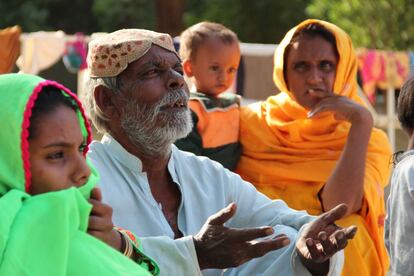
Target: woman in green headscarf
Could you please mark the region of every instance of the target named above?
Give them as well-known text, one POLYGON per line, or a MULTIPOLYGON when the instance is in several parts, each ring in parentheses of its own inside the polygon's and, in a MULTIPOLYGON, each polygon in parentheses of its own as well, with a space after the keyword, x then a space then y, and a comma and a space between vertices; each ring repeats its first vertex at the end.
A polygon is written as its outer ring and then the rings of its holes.
POLYGON ((112 228, 110 207, 100 202, 100 191, 94 187, 98 180, 97 173, 84 157, 91 139, 90 127, 78 99, 69 90, 57 83, 29 75, 8 74, 0 76, 0 116, 2 123, 0 140, 0 275, 155 275, 159 273, 158 267, 135 247, 127 236, 112 228), (137 263, 124 256, 119 251, 134 258, 137 263))

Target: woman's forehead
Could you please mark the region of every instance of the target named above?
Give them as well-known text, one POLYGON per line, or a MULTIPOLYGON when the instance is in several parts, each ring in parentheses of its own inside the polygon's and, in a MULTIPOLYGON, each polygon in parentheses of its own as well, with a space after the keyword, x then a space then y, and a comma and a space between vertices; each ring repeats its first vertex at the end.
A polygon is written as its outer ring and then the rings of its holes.
POLYGON ((290 48, 288 58, 318 58, 322 57, 329 58, 336 58, 336 50, 333 44, 325 39, 319 36, 311 37, 307 37, 305 36, 300 38, 291 45, 291 50, 290 48))

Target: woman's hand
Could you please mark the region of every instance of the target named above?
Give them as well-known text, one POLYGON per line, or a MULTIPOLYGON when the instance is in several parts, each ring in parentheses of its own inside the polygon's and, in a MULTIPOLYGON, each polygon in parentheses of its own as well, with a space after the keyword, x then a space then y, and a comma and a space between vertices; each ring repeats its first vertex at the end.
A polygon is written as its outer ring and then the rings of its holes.
POLYGON ((102 196, 101 192, 99 188, 94 188, 91 193, 91 196, 88 202, 93 205, 93 207, 89 218, 88 233, 106 243, 114 248, 119 251, 121 250, 122 242, 122 237, 118 231, 114 230, 112 220, 112 208, 108 205, 102 202, 102 196))
POLYGON ((308 118, 313 118, 322 113, 327 112, 332 112, 336 120, 344 120, 349 122, 353 124, 361 122, 370 125, 372 128, 373 122, 373 118, 371 114, 368 109, 352 100, 348 98, 343 96, 339 96, 335 94, 331 94, 327 96, 326 93, 320 93, 316 90, 310 90, 309 93, 316 97, 320 97, 320 102, 316 104, 313 108, 308 114, 308 118))

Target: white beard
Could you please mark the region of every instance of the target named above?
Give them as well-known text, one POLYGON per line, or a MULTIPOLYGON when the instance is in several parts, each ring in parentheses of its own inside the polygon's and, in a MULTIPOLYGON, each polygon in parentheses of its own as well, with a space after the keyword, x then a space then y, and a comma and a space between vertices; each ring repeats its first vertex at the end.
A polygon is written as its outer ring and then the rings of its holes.
POLYGON ((168 156, 171 150, 171 144, 178 139, 186 137, 190 132, 192 128, 192 124, 191 113, 188 107, 181 111, 175 111, 168 113, 168 111, 161 111, 162 106, 171 105, 179 101, 188 103, 188 96, 183 89, 167 92, 164 98, 152 105, 143 104, 138 101, 126 100, 126 104, 123 110, 123 115, 121 119, 121 127, 125 132, 130 140, 139 151, 149 157, 154 156, 168 156))

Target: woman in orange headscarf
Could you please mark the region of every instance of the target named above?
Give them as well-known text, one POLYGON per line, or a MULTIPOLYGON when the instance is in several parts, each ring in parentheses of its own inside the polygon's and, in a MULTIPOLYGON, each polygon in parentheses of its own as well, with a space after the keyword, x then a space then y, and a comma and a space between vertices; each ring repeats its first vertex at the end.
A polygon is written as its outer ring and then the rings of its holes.
POLYGON ((328 210, 340 203, 347 203, 349 215, 338 223, 343 226, 358 225, 358 231, 356 236, 345 249, 345 263, 343 275, 385 275, 388 265, 388 260, 383 239, 384 207, 383 190, 388 181, 390 170, 390 145, 384 133, 373 127, 373 119, 357 94, 357 62, 350 37, 342 30, 333 24, 318 20, 306 20, 289 31, 275 52, 274 81, 282 93, 269 97, 266 101, 253 104, 241 109, 241 123, 240 140, 243 147, 243 154, 236 170, 244 179, 253 183, 262 192, 272 198, 282 199, 293 208, 306 210, 310 213, 316 215, 328 210))

